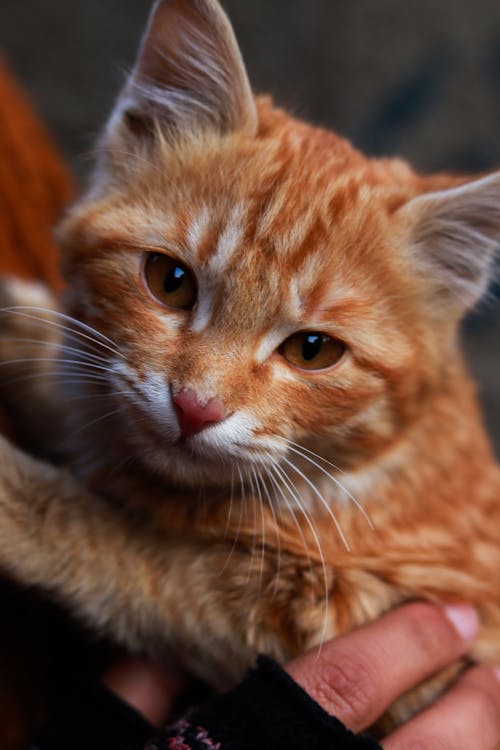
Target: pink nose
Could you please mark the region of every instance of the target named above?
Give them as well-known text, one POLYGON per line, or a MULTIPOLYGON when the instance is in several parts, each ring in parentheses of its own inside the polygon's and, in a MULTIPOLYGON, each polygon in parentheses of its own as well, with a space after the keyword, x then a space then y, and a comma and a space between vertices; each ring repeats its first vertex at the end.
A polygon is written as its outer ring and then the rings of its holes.
POLYGON ((223 420, 225 416, 223 404, 215 399, 210 399, 207 403, 203 404, 194 390, 187 388, 173 393, 173 402, 180 428, 182 438, 186 438, 197 434, 206 428, 223 420))

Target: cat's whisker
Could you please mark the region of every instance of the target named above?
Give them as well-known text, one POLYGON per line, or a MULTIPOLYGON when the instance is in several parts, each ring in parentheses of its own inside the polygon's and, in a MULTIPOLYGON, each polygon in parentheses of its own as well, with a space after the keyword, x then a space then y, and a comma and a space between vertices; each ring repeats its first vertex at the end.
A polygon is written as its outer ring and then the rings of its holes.
MULTIPOLYGON (((311 574, 313 570, 313 565, 309 550, 309 546, 304 534, 303 530, 298 520, 291 504, 283 490, 285 488, 301 514, 305 519, 314 536, 314 532, 311 526, 312 522, 309 516, 303 506, 288 476, 276 461, 274 462, 269 475, 275 487, 279 492, 282 499, 298 531, 309 567, 311 574)), ((320 558, 322 558, 322 548, 316 535, 315 540, 318 550, 320 558)))
MULTIPOLYGON (((14 365, 18 368, 21 364, 28 369, 28 374, 22 374, 12 378, 0 377, 0 387, 6 388, 11 386, 30 382, 34 385, 39 382, 45 380, 49 383, 56 381, 60 383, 62 388, 84 385, 106 386, 110 384, 107 375, 108 369, 92 363, 82 362, 75 360, 65 360, 58 358, 41 357, 37 358, 30 357, 7 361, 0 364, 0 369, 5 365, 8 372, 8 367, 14 365), (29 366, 36 362, 53 363, 57 366, 44 372, 32 372, 29 366)), ((69 401, 69 397, 65 395, 65 400, 69 401)))
POLYGON ((129 395, 132 391, 117 390, 113 390, 105 393, 89 394, 69 397, 65 398, 65 402, 93 401, 99 399, 110 399, 116 396, 124 396, 129 395))
POLYGON ((308 454, 314 458, 319 460, 323 462, 332 468, 341 473, 345 473, 342 469, 332 462, 316 452, 290 439, 283 436, 276 436, 278 441, 286 443, 308 454))
POLYGON ((24 346, 30 351, 33 345, 42 345, 46 349, 54 350, 55 353, 61 352, 67 352, 86 359, 100 363, 105 364, 109 362, 109 358, 108 358, 91 353, 80 347, 75 347, 66 343, 52 342, 47 342, 41 339, 18 337, 2 337, 2 342, 8 342, 16 344, 20 344, 20 349, 24 346))
POLYGON ((38 362, 49 363, 54 363, 64 365, 74 365, 83 366, 92 370, 98 370, 106 372, 109 372, 109 366, 107 367, 91 362, 87 362, 83 360, 69 359, 65 359, 57 357, 51 357, 42 356, 38 357, 29 357, 6 360, 0 363, 0 368, 21 364, 30 364, 38 362))
MULTIPOLYGON (((269 466, 261 466, 259 475, 261 478, 262 486, 267 499, 268 506, 272 515, 274 524, 277 555, 277 566, 274 587, 273 594, 273 598, 276 596, 279 584, 281 568, 281 544, 280 529, 275 510, 273 499, 266 482, 262 477, 262 473, 265 468, 267 476, 269 476, 269 466)), ((278 503, 279 511, 282 519, 281 510, 278 503)))
POLYGON ((304 480, 319 500, 322 506, 330 517, 345 548, 350 553, 350 546, 340 525, 338 520, 332 510, 330 506, 322 494, 311 480, 291 461, 284 456, 280 459, 283 461, 304 480))
POLYGON ((29 320, 35 321, 41 324, 55 328, 64 332, 67 331, 72 334, 110 351, 116 356, 123 358, 123 354, 119 350, 114 342, 96 329, 64 313, 46 308, 31 306, 12 306, 8 307, 0 308, 0 313, 16 314, 29 320), (66 323, 55 322, 62 319, 66 323), (56 320, 51 320, 50 316, 56 317, 56 320), (66 324, 70 323, 74 328, 66 324), (35 313, 43 313, 43 315, 37 314, 35 313))
MULTIPOLYGON (((73 440, 74 438, 90 428, 122 412, 120 408, 117 408, 100 416, 95 419, 88 422, 83 425, 69 435, 65 437, 64 442, 73 440)), ((63 446, 59 444, 58 449, 63 446)))
POLYGON ((8 380, 0 377, 0 386, 5 387, 25 382, 47 379, 50 381, 55 377, 59 380, 63 381, 64 385, 95 384, 105 384, 109 382, 106 377, 97 373, 93 374, 81 374, 76 370, 67 370, 60 372, 30 373, 26 375, 18 376, 8 380))
POLYGON ((234 467, 235 466, 231 465, 231 472, 230 491, 229 504, 227 512, 227 518, 226 525, 224 533, 224 539, 226 539, 229 532, 229 529, 232 516, 234 497, 234 467))
POLYGON ((252 472, 255 479, 255 485, 257 492, 257 497, 259 502, 259 506, 261 518, 261 529, 262 533, 261 546, 261 566, 259 580, 259 595, 262 590, 265 557, 266 545, 266 531, 265 524, 264 505, 261 487, 259 481, 259 477, 255 465, 252 465, 252 472))
MULTIPOLYGON (((310 449, 283 436, 277 436, 278 440, 286 443, 292 450, 291 445, 303 459, 313 463, 321 472, 326 473, 325 469, 312 461, 308 456, 318 460, 342 474, 346 472, 339 467, 330 460, 310 449)), ((329 472, 325 474, 339 486, 339 487, 352 501, 364 516, 369 526, 373 529, 374 527, 366 511, 360 502, 350 492, 340 480, 329 472)))
MULTIPOLYGON (((88 475, 97 469, 103 467, 99 456, 98 457, 91 446, 87 450, 79 453, 78 462, 78 470, 88 475)), ((128 463, 132 464, 137 462, 136 456, 131 454, 124 460, 120 460, 115 468, 110 473, 109 478, 111 478, 115 472, 125 467, 128 463)))
POLYGON ((33 313, 32 319, 52 323, 49 319, 37 317, 34 313, 41 312, 53 316, 59 320, 63 320, 81 330, 77 331, 70 327, 53 321, 53 325, 70 331, 85 337, 82 331, 91 336, 90 340, 97 342, 99 339, 108 343, 118 355, 120 353, 114 341, 94 327, 58 310, 34 306, 20 305, 4 309, 24 314, 24 310, 28 313, 33 313))
POLYGON ((223 575, 232 558, 238 542, 243 522, 243 512, 245 497, 245 492, 244 483, 240 466, 236 461, 235 465, 237 470, 241 489, 240 503, 238 523, 236 533, 234 537, 232 545, 225 562, 219 573, 219 577, 223 575))
POLYGON ((62 388, 85 383, 103 387, 109 385, 109 382, 105 375, 98 373, 88 373, 82 372, 77 369, 65 369, 67 370, 52 373, 55 378, 62 388))
POLYGON ((291 480, 284 469, 275 460, 272 467, 279 481, 276 485, 280 493, 288 508, 300 535, 307 555, 311 577, 313 574, 313 567, 304 533, 283 491, 279 482, 283 483, 287 488, 290 495, 295 502, 297 508, 305 520, 310 530, 319 554, 323 580, 324 602, 324 611, 323 624, 320 639, 320 650, 326 638, 328 623, 329 597, 328 577, 325 556, 323 552, 319 535, 309 514, 303 504, 291 480))
POLYGON ((129 464, 133 463, 137 460, 134 455, 129 455, 123 459, 118 462, 110 471, 108 475, 108 481, 112 480, 115 475, 129 464))
MULTIPOLYGON (((109 356, 101 341, 88 337, 82 338, 82 332, 49 320, 40 318, 33 320, 31 325, 36 326, 42 329, 53 328, 57 325, 57 336, 59 337, 56 341, 48 342, 42 338, 39 343, 58 348, 72 341, 75 344, 79 351, 89 353, 94 353, 94 356, 101 356, 108 362, 109 356), (63 334, 58 334, 61 329, 63 334)), ((115 356, 121 356, 114 352, 115 356)))
POLYGON ((253 479, 250 471, 247 475, 247 479, 250 485, 250 491, 252 503, 252 522, 251 526, 252 532, 252 544, 250 561, 248 571, 247 582, 246 580, 247 587, 250 582, 253 568, 253 564, 257 545, 257 523, 256 500, 256 493, 253 484, 253 479))
MULTIPOLYGON (((323 474, 335 483, 346 495, 352 502, 357 509, 362 514, 371 530, 374 530, 374 526, 368 514, 362 505, 342 483, 342 482, 329 472, 310 456, 304 453, 301 449, 293 447, 293 445, 289 445, 288 448, 291 452, 301 457, 319 470, 323 474)), ((327 464, 334 465, 324 459, 327 464)), ((290 443, 292 441, 286 441, 290 443)))

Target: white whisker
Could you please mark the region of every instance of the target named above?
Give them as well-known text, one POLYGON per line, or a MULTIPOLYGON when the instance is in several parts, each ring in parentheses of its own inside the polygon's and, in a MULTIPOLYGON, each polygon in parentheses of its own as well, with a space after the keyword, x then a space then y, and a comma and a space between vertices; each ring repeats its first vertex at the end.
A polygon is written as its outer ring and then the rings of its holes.
POLYGON ((65 442, 71 440, 84 431, 90 428, 103 421, 112 417, 121 412, 121 409, 117 408, 96 418, 85 424, 80 427, 65 438, 65 442))
POLYGON ((256 497, 256 493, 254 489, 252 476, 251 473, 247 475, 250 486, 250 490, 252 501, 252 526, 251 524, 253 538, 252 539, 251 557, 248 571, 247 584, 248 585, 250 581, 253 568, 253 563, 257 545, 257 534, 256 530, 257 526, 256 497))
POLYGON ((133 391, 117 390, 112 390, 105 393, 90 394, 74 396, 63 399, 67 402, 71 402, 84 401, 86 400, 91 401, 99 399, 110 399, 116 396, 125 396, 130 395, 133 391))
MULTIPOLYGON (((324 598, 325 601, 323 623, 320 639, 320 650, 326 638, 328 623, 329 596, 328 579, 326 563, 319 536, 312 520, 303 505, 297 493, 293 484, 283 468, 274 462, 272 469, 278 478, 284 483, 292 497, 295 501, 297 508, 304 518, 311 532, 319 554, 321 565, 323 578, 324 598)), ((312 562, 309 554, 308 547, 305 537, 292 509, 290 509, 293 518, 301 536, 307 555, 310 571, 312 576, 312 562)), ((281 491, 282 496, 289 508, 291 508, 283 492, 281 491)))
POLYGON ((227 518, 226 525, 224 533, 224 539, 226 539, 229 532, 229 530, 232 514, 234 498, 234 466, 231 466, 231 474, 230 493, 229 504, 227 512, 227 518))
POLYGON ((90 362, 86 362, 82 360, 66 359, 55 357, 47 357, 30 357, 14 359, 0 362, 0 367, 6 367, 14 365, 40 362, 47 363, 55 363, 65 365, 76 365, 91 369, 100 370, 105 372, 109 372, 109 366, 107 367, 90 362))
MULTIPOLYGON (((6 380, 3 378, 0 379, 0 385, 4 387, 24 382, 41 380, 48 377, 51 381, 54 377, 59 381, 63 381, 63 385, 90 384, 101 384, 110 382, 105 376, 98 373, 84 373, 80 374, 77 370, 65 370, 60 372, 31 373, 6 380)), ((19 394, 21 398, 23 394, 19 394)))
POLYGON ((341 473, 346 473, 332 462, 319 454, 309 449, 304 446, 289 439, 283 436, 276 436, 280 440, 301 450, 315 458, 319 459, 337 471, 341 473))
POLYGON ((61 351, 71 353, 84 358, 104 364, 108 363, 109 359, 89 352, 79 347, 74 347, 68 344, 56 342, 48 342, 41 339, 17 337, 2 337, 2 341, 10 342, 27 346, 26 348, 31 349, 31 345, 43 345, 44 348, 49 349, 53 349, 57 352, 61 351))
MULTIPOLYGON (((281 545, 280 530, 276 514, 274 507, 273 498, 265 481, 260 474, 263 489, 266 496, 271 513, 274 521, 277 556, 277 567, 274 588, 273 597, 276 595, 279 583, 281 568, 281 545)), ((269 476, 269 467, 262 466, 261 471, 265 468, 268 476, 269 476)), ((279 511, 282 519, 281 510, 278 503, 279 511)))
POLYGON ((259 580, 259 595, 262 589, 266 545, 265 547, 266 536, 264 506, 261 488, 259 482, 259 478, 255 466, 252 464, 252 472, 255 479, 255 483, 257 492, 257 497, 259 502, 259 506, 261 517, 261 528, 262 532, 261 547, 261 566, 259 580))
MULTIPOLYGON (((273 463, 271 470, 273 473, 270 477, 275 487, 279 492, 293 520, 301 539, 306 558, 308 561, 310 571, 312 574, 313 566, 309 551, 309 547, 302 528, 297 519, 295 512, 283 490, 282 485, 285 487, 300 513, 306 520, 314 537, 314 531, 312 527, 312 522, 306 513, 291 481, 282 468, 277 463, 273 463), (279 481, 275 481, 276 476, 279 481)), ((322 556, 322 549, 316 534, 315 540, 321 558, 322 556)))
POLYGON ((238 463, 235 464, 237 470, 241 488, 240 505, 238 523, 237 530, 230 551, 222 568, 219 574, 219 576, 223 575, 233 555, 237 545, 241 531, 241 527, 243 522, 243 510, 245 498, 245 492, 241 469, 238 463))
MULTIPOLYGON (((300 450, 289 445, 288 449, 295 454, 298 455, 313 465, 321 472, 335 483, 347 496, 361 513, 365 519, 371 530, 373 530, 374 526, 368 514, 361 504, 347 489, 339 480, 319 464, 311 457, 305 454, 300 450)), ((321 459, 332 466, 335 466, 325 459, 321 459)), ((318 458, 322 458, 319 455, 318 458)))
POLYGON ((322 505, 325 509, 333 522, 336 529, 347 551, 350 551, 350 547, 339 523, 330 506, 321 493, 314 484, 295 464, 285 457, 282 457, 282 460, 303 479, 320 501, 322 505))
POLYGON ((0 308, 0 313, 15 314, 30 320, 36 321, 42 324, 50 326, 63 331, 68 331, 74 335, 89 341, 112 352, 116 356, 122 358, 123 356, 113 341, 96 329, 66 314, 57 311, 39 307, 27 306, 14 306, 10 307, 0 308), (42 313, 46 316, 52 316, 70 323, 77 328, 82 330, 77 330, 61 323, 56 322, 36 314, 37 312, 42 313))
POLYGON ((124 469, 127 465, 136 461, 136 457, 133 455, 129 455, 131 456, 126 457, 117 463, 108 474, 108 481, 112 479, 118 472, 124 469))

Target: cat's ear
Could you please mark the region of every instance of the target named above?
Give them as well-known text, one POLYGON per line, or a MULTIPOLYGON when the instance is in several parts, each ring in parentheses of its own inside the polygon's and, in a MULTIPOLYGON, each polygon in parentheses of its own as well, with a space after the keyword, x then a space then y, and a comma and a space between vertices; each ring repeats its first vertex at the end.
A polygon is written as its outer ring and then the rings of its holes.
POLYGON ((438 313, 455 310, 459 316, 473 306, 485 293, 491 279, 495 258, 500 242, 500 171, 490 176, 446 190, 423 194, 411 200, 401 210, 409 228, 409 241, 411 252, 431 294, 431 303, 438 313))
POLYGON ((256 132, 257 116, 255 103, 239 48, 231 25, 218 0, 156 0, 143 38, 135 67, 119 100, 109 128, 124 127, 135 137, 147 137, 153 126, 182 132, 199 131, 208 128, 220 133, 236 131, 256 132))

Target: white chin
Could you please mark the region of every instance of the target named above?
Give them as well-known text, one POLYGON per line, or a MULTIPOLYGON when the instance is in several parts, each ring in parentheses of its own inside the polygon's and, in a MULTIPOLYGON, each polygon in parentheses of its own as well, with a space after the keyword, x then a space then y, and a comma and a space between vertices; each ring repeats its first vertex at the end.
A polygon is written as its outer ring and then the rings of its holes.
MULTIPOLYGON (((225 485, 231 482, 232 469, 230 456, 225 459, 220 455, 212 454, 206 450, 201 451, 196 449, 191 439, 183 443, 172 444, 139 440, 134 440, 137 457, 144 467, 152 473, 168 481, 190 486, 209 485, 225 485)), ((234 457, 232 461, 234 466, 234 457)))
POLYGON ((254 424, 251 419, 242 415, 233 415, 222 423, 202 431, 181 441, 178 425, 172 422, 160 426, 154 419, 145 420, 143 413, 143 418, 138 420, 130 420, 129 425, 135 425, 129 432, 128 440, 138 460, 149 472, 170 482, 174 482, 193 487, 207 485, 228 486, 232 483, 235 470, 245 472, 245 467, 256 463, 256 452, 253 443, 254 424))

